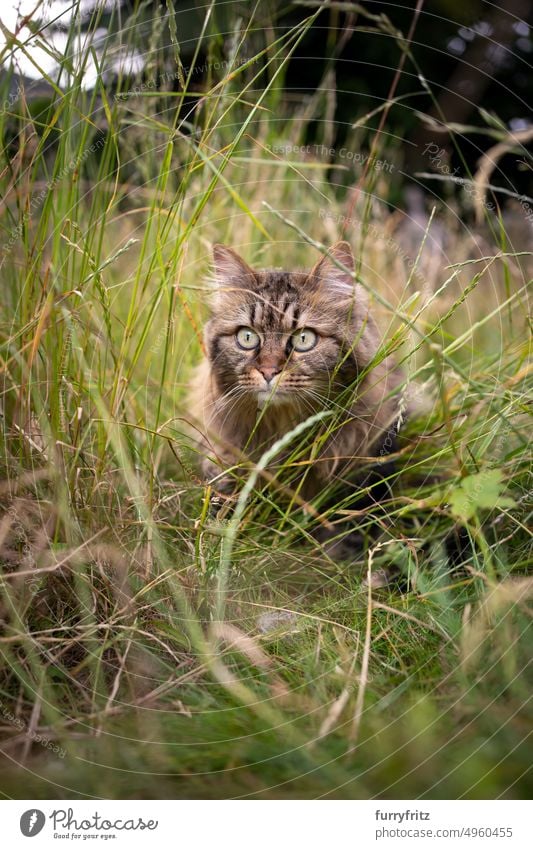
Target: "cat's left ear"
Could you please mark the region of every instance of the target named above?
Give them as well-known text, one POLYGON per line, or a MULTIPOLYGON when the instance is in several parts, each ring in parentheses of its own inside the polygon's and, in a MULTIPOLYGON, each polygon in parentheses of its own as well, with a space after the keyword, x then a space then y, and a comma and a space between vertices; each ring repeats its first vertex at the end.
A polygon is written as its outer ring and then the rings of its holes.
POLYGON ((352 275, 355 270, 355 264, 351 247, 347 241, 339 241, 332 246, 328 255, 321 258, 309 273, 307 281, 310 285, 318 287, 323 291, 341 296, 353 296, 354 290, 354 280, 352 275), (336 262, 340 263, 344 268, 339 267, 336 262))

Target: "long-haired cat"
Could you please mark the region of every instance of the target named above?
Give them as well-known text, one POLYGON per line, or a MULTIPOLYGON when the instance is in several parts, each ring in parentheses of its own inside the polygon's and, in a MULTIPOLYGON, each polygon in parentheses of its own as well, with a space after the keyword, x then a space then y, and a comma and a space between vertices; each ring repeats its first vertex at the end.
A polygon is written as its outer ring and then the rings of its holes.
MULTIPOLYGON (((354 259, 348 242, 339 242, 308 271, 253 270, 232 248, 220 245, 214 247, 214 292, 212 315, 205 328, 206 358, 197 369, 191 394, 189 410, 203 434, 203 474, 218 492, 230 492, 237 477, 246 471, 246 460, 254 462, 279 438, 317 411, 330 410, 334 419, 325 419, 318 431, 309 436, 306 456, 294 472, 291 485, 307 500, 321 494, 332 482, 342 480, 356 492, 361 488, 361 468, 369 468, 370 458, 387 455, 393 448, 399 413, 397 389, 403 378, 390 357, 376 357, 382 342, 364 290, 354 283, 354 259)), ((366 475, 364 486, 375 480, 366 475)), ((376 499, 377 490, 371 487, 370 494, 376 499)))

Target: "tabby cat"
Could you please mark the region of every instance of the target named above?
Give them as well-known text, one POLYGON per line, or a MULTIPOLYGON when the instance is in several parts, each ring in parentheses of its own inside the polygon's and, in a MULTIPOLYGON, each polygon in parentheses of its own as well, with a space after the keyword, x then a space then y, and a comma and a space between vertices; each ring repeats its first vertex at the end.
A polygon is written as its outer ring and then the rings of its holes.
MULTIPOLYGON (((202 432, 203 474, 218 492, 230 493, 235 485, 235 475, 247 468, 242 459, 257 460, 277 439, 314 413, 330 409, 335 415, 335 427, 327 418, 318 432, 310 436, 308 462, 299 467, 300 481, 293 475, 292 484, 306 500, 314 497, 335 481, 342 481, 356 492, 375 480, 375 471, 381 467, 369 458, 382 457, 393 451, 400 413, 397 389, 403 378, 390 357, 372 364, 382 342, 364 290, 354 282, 354 259, 348 242, 339 242, 309 271, 254 270, 231 248, 216 244, 214 248, 214 292, 212 315, 205 328, 206 358, 197 369, 191 393, 189 410, 202 432), (361 477, 361 470, 371 468, 371 476, 361 477)), ((375 501, 384 491, 372 485, 371 498, 375 501)), ((276 457, 276 463, 283 463, 283 457, 276 457)))

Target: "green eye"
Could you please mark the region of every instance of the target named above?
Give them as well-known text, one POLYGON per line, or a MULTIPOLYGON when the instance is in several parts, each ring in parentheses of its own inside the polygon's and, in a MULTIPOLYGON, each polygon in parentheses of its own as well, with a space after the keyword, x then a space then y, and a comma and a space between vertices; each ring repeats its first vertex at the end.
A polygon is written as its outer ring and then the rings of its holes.
POLYGON ((243 327, 238 330, 236 337, 237 344, 243 349, 248 350, 252 350, 258 347, 260 343, 260 339, 257 333, 252 329, 248 327, 243 327))
POLYGON ((309 328, 304 328, 294 333, 291 337, 291 344, 294 351, 301 352, 305 352, 311 350, 316 344, 318 340, 318 336, 314 331, 309 328))

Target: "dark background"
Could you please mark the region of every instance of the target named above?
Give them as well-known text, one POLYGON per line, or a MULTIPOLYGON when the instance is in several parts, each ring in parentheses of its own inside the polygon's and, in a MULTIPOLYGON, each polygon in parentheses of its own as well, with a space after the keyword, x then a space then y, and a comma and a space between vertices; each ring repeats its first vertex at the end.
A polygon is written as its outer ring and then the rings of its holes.
MULTIPOLYGON (((401 195, 411 176, 431 169, 426 152, 428 144, 439 145, 438 161, 452 173, 473 174, 482 153, 511 131, 523 130, 531 125, 531 93, 533 89, 533 5, 527 0, 506 0, 497 4, 475 0, 427 0, 421 7, 410 47, 394 94, 402 102, 391 104, 379 146, 382 155, 393 149, 395 161, 401 160, 394 177, 401 195)), ((413 23, 417 2, 390 3, 369 1, 360 6, 354 3, 332 3, 319 17, 292 57, 283 82, 283 98, 285 110, 309 97, 326 81, 324 96, 334 97, 330 140, 337 149, 343 146, 352 124, 387 101, 401 57, 401 34, 407 35, 413 23)), ((253 20, 245 47, 251 56, 265 45, 265 32, 279 34, 309 14, 317 3, 248 2, 232 3, 217 1, 206 41, 210 55, 204 51, 196 62, 227 58, 237 21, 241 27, 253 20)), ((207 7, 182 0, 174 4, 181 57, 185 67, 191 60, 207 7)), ((531 168, 518 148, 501 157, 491 179, 493 183, 529 196, 533 192, 531 168)), ((116 1, 114 10, 103 15, 98 25, 110 34, 127 21, 129 12, 140 4, 116 1)), ((139 27, 138 44, 147 48, 154 13, 167 10, 167 3, 148 3, 144 5, 145 33, 139 27)), ((364 119, 358 138, 362 148, 370 146, 382 112, 364 119)), ((159 61, 163 69, 175 61, 167 24, 161 32, 159 61)), ((35 80, 28 82, 26 97, 33 98, 41 109, 46 106, 47 86, 35 80)), ((319 121, 308 126, 305 142, 322 143, 324 133, 319 121)), ((431 181, 426 186, 437 196, 455 191, 453 184, 431 181)), ((200 90, 208 84, 206 73, 194 76, 193 87, 200 90)), ((183 111, 194 108, 194 99, 184 98, 183 111)), ((19 80, 14 75, 9 84, 15 91, 19 80)), ((111 93, 117 82, 111 77, 107 81, 111 93)), ((82 26, 90 23, 90 9, 82 26)), ((417 184, 425 184, 424 178, 417 177, 417 184)))

